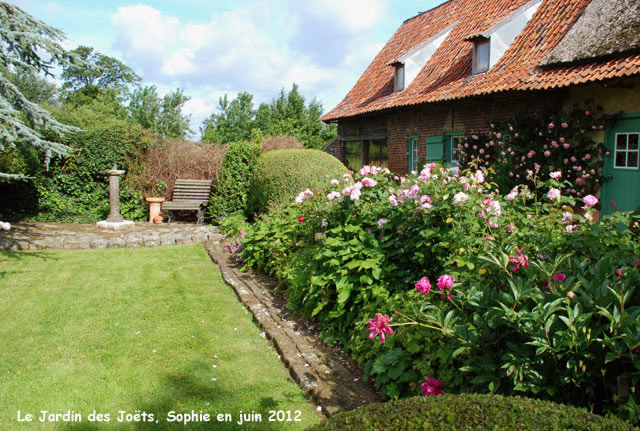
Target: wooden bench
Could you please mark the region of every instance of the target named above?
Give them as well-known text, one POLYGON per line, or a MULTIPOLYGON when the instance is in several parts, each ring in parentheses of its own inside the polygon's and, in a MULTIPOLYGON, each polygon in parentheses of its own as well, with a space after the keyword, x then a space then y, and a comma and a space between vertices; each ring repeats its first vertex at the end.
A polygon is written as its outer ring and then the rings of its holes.
POLYGON ((172 200, 163 203, 162 207, 163 211, 167 211, 167 216, 169 211, 175 210, 192 211, 197 211, 199 224, 204 220, 204 212, 205 208, 208 203, 212 184, 212 180, 177 179, 174 186, 172 200))

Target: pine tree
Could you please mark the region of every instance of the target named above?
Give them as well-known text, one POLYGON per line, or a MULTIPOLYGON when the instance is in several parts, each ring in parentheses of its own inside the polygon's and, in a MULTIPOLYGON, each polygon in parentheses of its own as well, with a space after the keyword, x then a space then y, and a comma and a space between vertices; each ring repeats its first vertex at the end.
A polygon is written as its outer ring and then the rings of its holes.
MULTIPOLYGON (((52 69, 57 65, 66 65, 80 61, 61 47, 60 43, 65 37, 63 32, 35 18, 16 6, 0 2, 0 65, 12 73, 21 74, 41 74, 52 77, 52 69)), ((4 74, 0 74, 0 151, 14 147, 19 143, 30 145, 43 150, 47 162, 52 153, 64 155, 71 150, 68 146, 47 140, 42 136, 41 131, 47 130, 61 135, 77 129, 58 122, 44 109, 27 99, 18 88, 4 74)), ((21 178, 20 175, 0 173, 0 179, 10 179, 21 178)))

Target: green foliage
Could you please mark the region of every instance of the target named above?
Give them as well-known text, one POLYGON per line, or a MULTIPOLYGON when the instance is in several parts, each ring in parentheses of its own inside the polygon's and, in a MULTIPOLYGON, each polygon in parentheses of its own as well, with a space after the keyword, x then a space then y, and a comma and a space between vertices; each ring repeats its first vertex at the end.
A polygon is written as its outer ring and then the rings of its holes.
POLYGON ((71 52, 74 56, 83 61, 72 63, 68 63, 63 66, 63 71, 61 77, 63 81, 63 88, 71 92, 81 91, 87 95, 94 95, 102 90, 113 90, 122 95, 127 93, 129 88, 142 80, 133 70, 117 59, 102 54, 87 46, 80 46, 71 52))
POLYGON ((220 231, 226 236, 230 237, 234 237, 241 236, 243 232, 249 231, 250 226, 247 222, 244 213, 240 212, 236 212, 227 216, 221 216, 217 218, 217 222, 220 228, 220 231))
POLYGON ((236 98, 229 102, 227 94, 219 99, 218 114, 212 114, 210 118, 204 120, 202 128, 202 141, 220 144, 227 144, 233 142, 247 141, 251 138, 252 132, 253 122, 255 115, 253 108, 253 96, 246 92, 240 92, 236 98))
POLYGON ((161 99, 157 94, 156 86, 147 86, 142 88, 134 90, 130 98, 130 102, 127 108, 133 121, 146 128, 164 137, 177 138, 185 138, 187 134, 191 132, 189 125, 190 117, 182 114, 182 109, 189 98, 183 94, 182 90, 178 89, 166 95, 161 99))
POLYGON ((496 395, 462 394, 460 395, 444 395, 428 397, 417 397, 404 400, 372 405, 348 412, 342 412, 313 427, 308 428, 308 431, 359 431, 382 430, 409 431, 427 430, 441 431, 460 430, 543 431, 575 430, 586 431, 638 430, 620 419, 600 417, 585 410, 550 402, 517 397, 504 397, 496 395))
MULTIPOLYGON (((64 33, 34 18, 16 6, 0 2, 0 66, 20 76, 31 76, 40 74, 51 75, 51 70, 58 65, 64 66, 77 60, 59 44, 64 38, 64 33)), ((47 130, 56 134, 65 134, 75 129, 57 121, 44 109, 28 99, 14 83, 4 73, 0 73, 0 147, 0 153, 8 148, 14 148, 19 143, 44 150, 46 161, 52 153, 66 154, 70 149, 59 143, 43 138, 38 130, 47 130)), ((10 179, 21 178, 21 174, 11 174, 0 172, 0 178, 10 179)))
MULTIPOLYGON (((134 126, 87 132, 78 132, 69 135, 66 143, 76 150, 64 161, 55 159, 49 172, 41 174, 34 182, 40 196, 40 213, 36 220, 81 222, 94 222, 105 218, 109 210, 108 179, 104 171, 116 165, 122 169, 128 170, 132 159, 142 153, 149 142, 149 138, 141 127, 134 126)), ((140 192, 133 189, 125 179, 121 184, 121 212, 123 216, 135 219, 144 219, 146 210, 140 192)))
POLYGON ((293 84, 291 91, 287 93, 282 89, 277 99, 273 99, 269 104, 263 103, 255 111, 253 107, 253 96, 245 92, 239 93, 237 98, 229 101, 226 95, 219 101, 219 114, 214 114, 208 119, 204 121, 202 129, 203 141, 224 144, 229 142, 252 139, 256 136, 274 137, 283 135, 296 137, 306 148, 321 149, 333 139, 337 133, 335 125, 327 125, 318 121, 322 114, 322 105, 314 99, 306 107, 304 98, 299 92, 298 84, 293 84))
POLYGON ((260 152, 258 145, 247 142, 237 142, 229 145, 228 149, 223 159, 221 171, 218 177, 215 193, 212 194, 208 207, 208 212, 209 216, 214 222, 220 217, 225 217, 238 211, 245 212, 247 205, 247 198, 250 183, 260 152))
POLYGON ((318 150, 299 150, 287 149, 271 151, 263 154, 258 161, 255 174, 252 178, 249 199, 249 212, 259 214, 281 207, 289 201, 297 194, 306 189, 314 189, 326 185, 327 178, 341 178, 347 171, 343 164, 333 156, 318 150))
POLYGON ((571 213, 579 201, 560 192, 571 183, 560 178, 538 177, 531 171, 528 179, 536 190, 520 187, 501 197, 495 184, 487 184, 481 171, 456 173, 427 164, 419 176, 400 178, 380 169, 366 167, 354 178, 328 188, 325 193, 303 196, 299 202, 261 218, 242 240, 240 256, 248 266, 256 267, 280 279, 290 306, 307 317, 315 317, 327 343, 339 343, 363 365, 367 377, 373 377, 383 395, 390 398, 415 395, 422 376, 438 376, 447 392, 470 391, 517 394, 586 406, 597 412, 614 412, 634 423, 638 421, 640 396, 640 322, 640 246, 637 235, 640 217, 620 213, 596 223, 590 221, 593 202, 585 198, 583 215, 571 213), (368 321, 376 312, 391 315, 395 334, 388 334, 383 344, 366 339, 368 321), (428 277, 434 286, 425 296, 414 288, 421 277, 428 277), (446 274, 456 279, 452 288, 436 288, 436 279, 446 274))
POLYGON ((266 136, 278 136, 283 135, 296 137, 306 148, 321 149, 331 141, 337 134, 336 125, 327 125, 318 121, 322 114, 322 104, 314 99, 306 107, 304 98, 299 92, 299 87, 295 82, 288 94, 282 89, 277 99, 273 99, 269 104, 264 103, 260 105, 256 113, 255 126, 266 136))

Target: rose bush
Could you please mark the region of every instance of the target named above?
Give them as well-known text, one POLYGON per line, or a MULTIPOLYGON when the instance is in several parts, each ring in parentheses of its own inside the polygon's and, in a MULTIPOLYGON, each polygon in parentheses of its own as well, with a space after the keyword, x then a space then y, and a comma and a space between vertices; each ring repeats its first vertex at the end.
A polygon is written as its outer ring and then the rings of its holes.
POLYGON ((591 220, 595 197, 574 198, 563 191, 574 185, 559 171, 529 170, 526 175, 532 188, 518 184, 505 196, 499 194, 497 184, 485 182, 492 174, 491 169, 479 170, 477 158, 470 170, 458 174, 430 163, 419 174, 402 178, 378 167, 364 167, 358 174, 330 179, 326 189, 310 190, 282 210, 265 215, 244 236, 240 253, 245 263, 277 277, 292 309, 316 319, 326 342, 339 344, 363 364, 367 377, 373 377, 382 393, 389 398, 419 394, 426 377, 443 382, 434 392, 489 392, 526 395, 593 407, 597 412, 616 411, 637 422, 640 377, 639 268, 640 245, 629 226, 638 228, 638 217, 620 213, 594 224, 591 220), (584 215, 574 214, 570 208, 583 205, 584 215))

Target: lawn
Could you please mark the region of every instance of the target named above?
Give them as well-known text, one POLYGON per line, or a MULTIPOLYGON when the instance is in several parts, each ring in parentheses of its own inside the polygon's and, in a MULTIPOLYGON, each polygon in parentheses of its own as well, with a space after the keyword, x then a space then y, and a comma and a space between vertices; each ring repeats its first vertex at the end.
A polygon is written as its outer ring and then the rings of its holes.
POLYGON ((0 253, 0 430, 48 430, 229 429, 286 430, 302 429, 320 420, 298 387, 294 384, 256 325, 227 285, 201 245, 193 245, 155 248, 0 253), (168 421, 170 411, 181 413, 211 414, 209 421, 195 422, 188 425, 168 421), (56 414, 70 412, 80 414, 81 421, 40 422, 42 411, 56 414), (262 414, 261 422, 237 424, 241 412, 262 414), (92 412, 109 416, 110 421, 90 422, 88 417, 92 412), (300 418, 300 422, 269 422, 270 410, 286 413, 272 413, 273 419, 300 418), (19 422, 18 411, 22 420, 31 413, 33 422, 19 422), (120 423, 121 411, 132 415, 120 423), (218 422, 218 414, 223 418, 233 422, 218 422))

